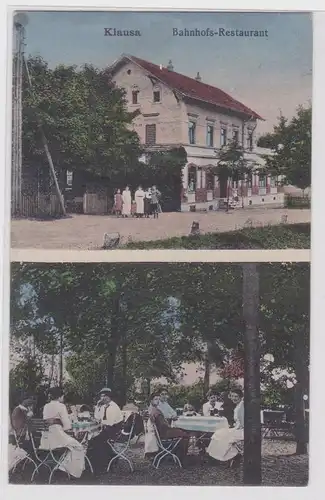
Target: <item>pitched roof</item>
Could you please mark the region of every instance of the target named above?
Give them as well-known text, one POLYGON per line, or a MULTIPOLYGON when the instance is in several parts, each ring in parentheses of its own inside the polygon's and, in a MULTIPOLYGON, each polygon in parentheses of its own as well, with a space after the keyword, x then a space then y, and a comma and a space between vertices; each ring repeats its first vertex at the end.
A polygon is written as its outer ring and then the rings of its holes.
POLYGON ((188 97, 218 106, 235 112, 244 114, 253 118, 263 120, 258 114, 223 91, 215 87, 168 69, 166 67, 162 67, 134 56, 127 55, 122 57, 119 61, 125 57, 137 64, 154 77, 173 89, 188 97))

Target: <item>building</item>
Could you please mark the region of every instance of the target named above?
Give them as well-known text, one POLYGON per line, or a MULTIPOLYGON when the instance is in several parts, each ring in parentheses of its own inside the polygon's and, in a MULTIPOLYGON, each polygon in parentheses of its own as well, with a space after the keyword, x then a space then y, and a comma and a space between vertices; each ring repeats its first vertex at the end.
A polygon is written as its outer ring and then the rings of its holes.
POLYGON ((194 79, 175 72, 171 60, 166 68, 129 55, 122 55, 110 68, 112 79, 117 86, 124 88, 126 92, 129 111, 140 110, 140 114, 134 119, 133 127, 148 151, 169 149, 182 146, 186 149, 188 162, 183 172, 182 210, 190 210, 191 205, 198 209, 213 209, 220 199, 226 199, 235 188, 240 198, 239 206, 272 205, 283 205, 284 196, 277 184, 277 179, 270 176, 254 174, 249 182, 234 181, 231 186, 227 186, 227 182, 219 182, 218 177, 210 169, 217 166, 216 150, 234 139, 245 148, 246 158, 262 166, 264 162, 261 156, 268 151, 256 147, 256 128, 259 120, 264 120, 257 113, 219 89, 202 82, 199 72, 194 79))

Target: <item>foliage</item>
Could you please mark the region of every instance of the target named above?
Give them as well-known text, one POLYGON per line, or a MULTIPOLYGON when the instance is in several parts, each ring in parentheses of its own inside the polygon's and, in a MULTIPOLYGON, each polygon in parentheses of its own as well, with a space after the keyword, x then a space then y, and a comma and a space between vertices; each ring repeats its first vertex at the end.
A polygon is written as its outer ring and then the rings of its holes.
POLYGON ((311 201, 309 197, 305 196, 302 197, 286 194, 285 199, 285 207, 295 209, 299 208, 306 209, 304 208, 310 209, 311 207, 311 201))
POLYGON ((215 233, 209 233, 197 236, 190 236, 176 237, 152 241, 140 242, 131 242, 126 245, 126 248, 133 249, 137 249, 172 248, 177 249, 181 248, 192 249, 260 249, 259 248, 272 249, 300 248, 301 249, 310 248, 310 224, 306 223, 297 224, 288 224, 269 226, 254 228, 246 228, 239 230, 229 232, 215 233))
POLYGON ((27 356, 21 360, 10 370, 9 377, 9 395, 10 407, 11 409, 21 402, 24 398, 32 396, 42 391, 44 385, 48 381, 44 371, 44 367, 38 357, 27 356))
POLYGON ((271 174, 275 176, 283 176, 283 183, 295 186, 303 190, 311 185, 311 129, 312 111, 311 106, 305 108, 301 106, 297 109, 297 114, 290 121, 282 115, 278 118, 278 123, 274 128, 273 132, 259 138, 258 146, 271 148, 273 155, 265 155, 266 167, 271 174))

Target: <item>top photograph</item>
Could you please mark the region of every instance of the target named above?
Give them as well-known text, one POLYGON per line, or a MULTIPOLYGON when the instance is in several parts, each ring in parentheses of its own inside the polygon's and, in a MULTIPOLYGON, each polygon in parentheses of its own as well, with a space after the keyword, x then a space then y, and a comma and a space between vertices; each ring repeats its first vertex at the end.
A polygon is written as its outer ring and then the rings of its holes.
POLYGON ((11 174, 11 249, 66 250, 157 249, 230 249, 310 249, 311 197, 312 87, 313 36, 312 13, 219 12, 63 11, 14 11, 12 18, 12 47, 8 55, 12 77, 12 115, 8 130, 12 135, 11 174))

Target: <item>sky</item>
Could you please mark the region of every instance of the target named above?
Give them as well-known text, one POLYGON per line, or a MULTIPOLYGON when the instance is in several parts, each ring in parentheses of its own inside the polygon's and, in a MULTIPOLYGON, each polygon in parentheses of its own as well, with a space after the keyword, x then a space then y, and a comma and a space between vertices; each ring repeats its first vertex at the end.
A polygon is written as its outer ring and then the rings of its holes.
POLYGON ((280 113, 291 118, 299 104, 306 105, 311 100, 312 78, 312 24, 311 13, 226 13, 146 12, 100 12, 56 11, 39 12, 27 12, 28 22, 26 29, 26 54, 41 55, 52 67, 58 64, 77 64, 91 63, 98 67, 107 67, 123 53, 130 54, 166 66, 171 58, 175 71, 194 77, 199 72, 203 81, 222 89, 260 114, 266 121, 259 124, 258 131, 263 132, 272 130, 280 113), (216 37, 173 37, 173 28, 201 29, 210 28, 215 30, 221 27, 227 29, 268 30, 268 37, 260 38, 216 37), (142 37, 114 37, 104 36, 104 28, 141 30, 142 37))

